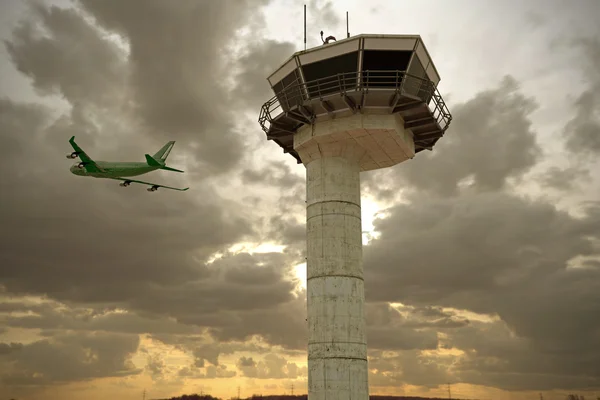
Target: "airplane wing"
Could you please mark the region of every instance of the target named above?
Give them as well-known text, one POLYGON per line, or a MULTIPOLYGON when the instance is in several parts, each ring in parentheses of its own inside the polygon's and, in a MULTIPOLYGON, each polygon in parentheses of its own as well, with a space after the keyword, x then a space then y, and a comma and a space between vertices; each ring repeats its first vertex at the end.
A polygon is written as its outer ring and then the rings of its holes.
POLYGON ((130 183, 137 183, 147 185, 152 187, 147 190, 151 191, 155 191, 160 187, 173 190, 182 191, 186 191, 190 188, 177 188, 158 184, 141 181, 137 180, 122 178, 118 178, 114 177, 109 179, 119 180, 122 181, 127 184, 130 183))
POLYGON ((98 166, 95 161, 90 158, 75 142, 74 136, 70 138, 69 142, 75 151, 74 154, 80 158, 83 164, 85 169, 89 172, 103 172, 103 169, 98 166))

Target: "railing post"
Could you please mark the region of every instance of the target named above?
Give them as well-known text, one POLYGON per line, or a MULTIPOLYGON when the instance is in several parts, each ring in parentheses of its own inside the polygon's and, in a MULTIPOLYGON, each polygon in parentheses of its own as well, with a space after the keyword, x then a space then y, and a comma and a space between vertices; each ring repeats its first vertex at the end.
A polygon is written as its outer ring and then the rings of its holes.
POLYGON ((285 101, 287 108, 287 110, 283 110, 287 112, 290 108, 289 100, 288 99, 287 93, 284 89, 283 92, 283 93, 285 101))
POLYGON ((320 88, 319 79, 316 80, 317 86, 317 92, 320 99, 322 99, 322 96, 320 88))

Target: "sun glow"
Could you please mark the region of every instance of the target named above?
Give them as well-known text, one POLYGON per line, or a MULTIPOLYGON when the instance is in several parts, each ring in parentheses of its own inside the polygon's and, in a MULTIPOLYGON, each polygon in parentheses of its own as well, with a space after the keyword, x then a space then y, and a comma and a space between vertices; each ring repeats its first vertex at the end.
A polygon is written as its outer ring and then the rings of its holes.
POLYGON ((376 217, 378 212, 381 210, 381 206, 373 199, 369 197, 361 197, 361 209, 362 231, 362 245, 368 245, 373 239, 377 239, 379 235, 374 229, 374 221, 376 217))

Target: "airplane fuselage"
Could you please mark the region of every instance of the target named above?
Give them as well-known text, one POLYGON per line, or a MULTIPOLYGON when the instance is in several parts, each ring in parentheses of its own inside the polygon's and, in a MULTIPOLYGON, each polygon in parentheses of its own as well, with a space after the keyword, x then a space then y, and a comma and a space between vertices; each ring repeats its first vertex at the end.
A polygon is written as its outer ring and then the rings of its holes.
POLYGON ((151 166, 143 162, 116 162, 96 161, 96 164, 106 172, 89 172, 84 168, 79 168, 77 163, 70 168, 70 172, 75 175, 82 176, 100 178, 116 178, 137 176, 160 169, 160 166, 151 166))

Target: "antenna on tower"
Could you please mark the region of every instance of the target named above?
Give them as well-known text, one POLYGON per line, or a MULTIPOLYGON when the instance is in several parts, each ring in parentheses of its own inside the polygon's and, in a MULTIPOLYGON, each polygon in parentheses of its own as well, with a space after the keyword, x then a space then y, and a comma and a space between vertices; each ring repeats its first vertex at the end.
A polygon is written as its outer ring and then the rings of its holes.
POLYGON ((306 50, 306 4, 304 4, 304 50, 306 50))
POLYGON ((350 36, 349 29, 349 23, 348 10, 346 13, 347 30, 347 38, 351 37, 350 36))

